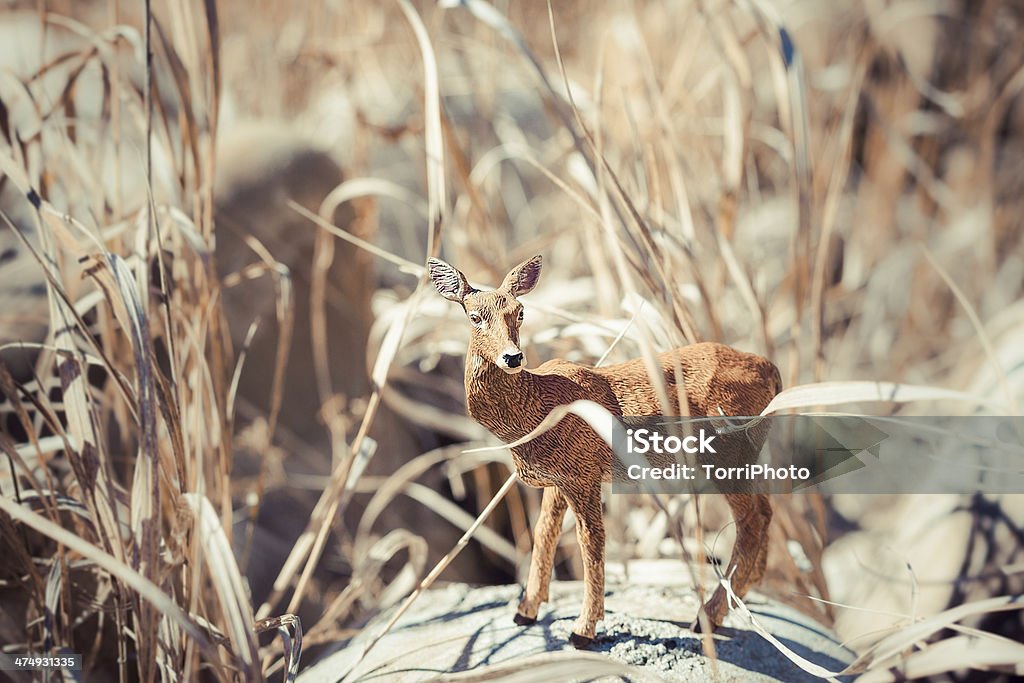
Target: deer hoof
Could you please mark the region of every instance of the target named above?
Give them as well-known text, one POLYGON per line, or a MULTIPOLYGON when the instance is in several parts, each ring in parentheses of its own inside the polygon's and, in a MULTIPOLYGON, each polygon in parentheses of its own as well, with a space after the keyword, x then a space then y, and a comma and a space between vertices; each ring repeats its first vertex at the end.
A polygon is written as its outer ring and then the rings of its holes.
POLYGON ((536 621, 536 617, 528 617, 518 612, 515 614, 514 621, 516 625, 523 626, 528 626, 534 624, 536 621))
MULTIPOLYGON (((691 628, 692 632, 699 634, 704 633, 701 620, 698 615, 693 622, 691 628)), ((709 633, 714 633, 717 627, 717 626, 713 621, 709 621, 709 633)))
POLYGON ((586 649, 590 647, 595 638, 583 636, 573 632, 570 637, 570 643, 577 649, 586 649))
POLYGON ((722 625, 728 612, 728 606, 725 592, 719 587, 710 599, 700 608, 694 621, 691 626, 691 630, 696 633, 702 633, 703 629, 701 623, 701 615, 706 616, 710 627, 709 632, 714 633, 718 627, 722 625))

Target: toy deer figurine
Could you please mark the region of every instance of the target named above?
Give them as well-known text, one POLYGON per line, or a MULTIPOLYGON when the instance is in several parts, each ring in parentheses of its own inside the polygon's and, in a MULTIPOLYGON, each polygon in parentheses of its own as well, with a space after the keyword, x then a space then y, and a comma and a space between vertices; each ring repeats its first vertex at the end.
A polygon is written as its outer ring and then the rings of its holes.
MULTIPOLYGON (((518 337, 524 309, 517 299, 535 288, 541 271, 541 256, 535 256, 512 269, 496 291, 476 291, 458 269, 438 259, 428 260, 429 276, 440 295, 463 306, 472 328, 465 366, 465 386, 469 414, 500 439, 511 443, 533 430, 554 408, 583 398, 596 402, 616 416, 650 416, 662 413, 658 399, 641 358, 599 369, 563 360, 550 360, 532 371, 527 370, 518 337)), ((585 591, 583 606, 569 641, 578 648, 590 646, 595 636, 595 626, 604 616, 604 534, 601 485, 610 479, 613 455, 609 446, 580 419, 570 415, 553 429, 511 451, 517 474, 526 484, 544 489, 527 584, 514 621, 521 626, 535 623, 541 602, 546 602, 557 543, 567 505, 574 511, 583 560, 585 591)), ((667 352, 658 356, 669 396, 677 402, 676 367, 680 368, 691 416, 757 416, 782 387, 777 367, 764 358, 715 343, 698 343, 667 352)), ((725 494, 737 526, 737 539, 727 572, 734 591, 740 597, 763 576, 767 557, 768 531, 773 512, 766 494, 725 494)), ((712 626, 720 625, 727 611, 727 597, 721 585, 703 608, 712 626)))

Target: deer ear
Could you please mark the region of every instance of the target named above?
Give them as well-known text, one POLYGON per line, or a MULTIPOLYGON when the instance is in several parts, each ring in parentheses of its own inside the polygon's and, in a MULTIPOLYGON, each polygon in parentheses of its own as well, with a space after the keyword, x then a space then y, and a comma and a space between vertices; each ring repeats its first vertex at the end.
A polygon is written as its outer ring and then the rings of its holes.
POLYGON ((542 256, 537 255, 514 267, 506 276, 502 284, 501 288, 509 291, 512 295, 517 297, 533 290, 538 282, 542 264, 542 256))
POLYGON ((453 266, 439 259, 429 258, 427 264, 429 277, 439 293, 448 300, 460 303, 466 295, 474 291, 468 282, 464 274, 453 266))

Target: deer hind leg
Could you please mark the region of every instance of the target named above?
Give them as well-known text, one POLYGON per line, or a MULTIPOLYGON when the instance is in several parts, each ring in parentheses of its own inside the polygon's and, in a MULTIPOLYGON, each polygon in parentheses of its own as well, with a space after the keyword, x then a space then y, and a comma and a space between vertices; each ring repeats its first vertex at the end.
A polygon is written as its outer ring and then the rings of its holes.
POLYGON ((555 553, 561 532, 562 523, 567 506, 566 497, 554 486, 544 488, 540 515, 534 531, 534 545, 526 588, 514 619, 516 624, 527 625, 535 622, 541 603, 547 601, 555 553))
POLYGON ((584 578, 585 589, 582 609, 569 641, 578 649, 586 648, 592 643, 595 636, 596 622, 604 618, 604 590, 605 586, 604 563, 605 538, 600 479, 596 482, 588 483, 581 490, 564 492, 577 519, 577 535, 583 558, 584 578))
POLYGON ((762 581, 767 565, 767 560, 770 537, 769 539, 770 526, 773 515, 773 510, 768 496, 763 494, 757 496, 761 517, 764 522, 764 528, 759 546, 759 553, 753 569, 747 588, 758 584, 762 581))
MULTIPOLYGON (((764 494, 725 494, 737 526, 737 539, 725 575, 731 578, 731 586, 737 597, 743 597, 752 586, 761 581, 766 567, 770 524, 773 514, 768 496, 764 494)), ((719 585, 712 597, 703 607, 712 628, 721 625, 728 610, 728 597, 723 587, 719 585)), ((699 619, 695 624, 696 630, 700 630, 699 619)))

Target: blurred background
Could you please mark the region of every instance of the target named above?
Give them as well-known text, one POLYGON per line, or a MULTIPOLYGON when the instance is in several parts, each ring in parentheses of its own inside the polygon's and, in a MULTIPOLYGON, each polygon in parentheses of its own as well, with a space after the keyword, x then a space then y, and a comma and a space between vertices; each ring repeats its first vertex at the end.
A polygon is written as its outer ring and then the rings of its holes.
MULTIPOLYGON (((495 286, 512 265, 539 252, 545 261, 539 288, 524 300, 523 346, 530 366, 551 358, 616 362, 698 340, 715 340, 770 357, 781 369, 785 386, 866 380, 915 384, 946 400, 847 405, 868 414, 1019 414, 1024 395, 1024 9, 1017 2, 818 0, 570 2, 544 3, 176 1, 159 4, 65 1, 0 4, 0 398, 0 641, 14 651, 81 651, 97 678, 142 679, 204 669, 213 679, 256 678, 286 666, 287 648, 269 636, 289 620, 261 623, 271 634, 254 637, 251 623, 292 613, 302 619, 302 664, 397 601, 454 545, 511 471, 505 452, 464 452, 497 442, 465 415, 462 367, 469 329, 460 310, 420 286, 424 259, 441 255, 479 284, 495 286)), ((955 628, 942 624, 912 638, 928 675, 968 681, 967 665, 1005 672, 1006 661, 928 652, 939 642, 986 632, 1024 641, 1022 612, 981 601, 1024 591, 1024 496, 778 496, 768 575, 761 590, 816 619, 856 651, 949 607, 973 605, 955 628)), ((668 513, 641 497, 608 497, 608 561, 684 556, 711 563, 727 560, 733 538, 728 510, 713 497, 675 500, 668 513), (682 524, 688 548, 680 548, 671 529, 682 524)), ((517 486, 442 578, 480 585, 523 580, 541 492, 517 486)), ((556 562, 558 579, 582 576, 571 519, 556 562)))

